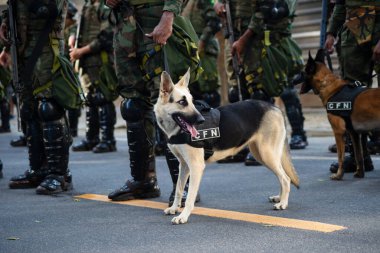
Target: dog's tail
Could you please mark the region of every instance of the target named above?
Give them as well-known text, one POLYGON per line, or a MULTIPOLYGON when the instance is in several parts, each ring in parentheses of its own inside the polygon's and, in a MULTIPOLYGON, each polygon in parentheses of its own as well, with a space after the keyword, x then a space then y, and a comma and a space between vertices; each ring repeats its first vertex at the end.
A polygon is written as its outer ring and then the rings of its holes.
POLYGON ((286 173, 290 178, 291 179, 291 183, 298 188, 299 188, 299 178, 297 173, 295 169, 291 160, 288 142, 286 137, 284 144, 281 160, 282 165, 286 173))

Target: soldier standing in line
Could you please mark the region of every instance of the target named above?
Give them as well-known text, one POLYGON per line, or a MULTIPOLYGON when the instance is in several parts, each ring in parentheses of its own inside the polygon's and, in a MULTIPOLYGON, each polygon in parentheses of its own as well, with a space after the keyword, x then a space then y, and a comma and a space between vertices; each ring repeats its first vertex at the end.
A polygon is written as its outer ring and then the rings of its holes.
MULTIPOLYGON (((121 104, 121 113, 127 124, 127 132, 130 160, 130 166, 132 178, 119 188, 109 194, 108 198, 115 201, 139 198, 151 198, 160 196, 160 190, 157 183, 154 148, 155 144, 155 130, 156 122, 153 109, 158 97, 160 84, 160 74, 168 65, 172 78, 184 74, 189 67, 193 66, 191 62, 198 54, 184 57, 180 54, 172 55, 166 53, 176 47, 167 47, 175 41, 183 39, 176 36, 176 40, 170 40, 170 36, 175 36, 174 29, 178 29, 175 16, 178 20, 182 17, 176 17, 181 13, 182 0, 132 0, 128 1, 114 0, 107 0, 107 5, 114 9, 117 22, 114 37, 115 58, 117 74, 119 83, 119 92, 124 99, 121 104), (181 64, 170 64, 177 59, 181 64), (179 71, 178 67, 183 68, 179 71)), ((196 48, 186 48, 186 52, 196 53, 196 48)), ((193 37, 192 39, 185 45, 194 45, 193 37)), ((187 24, 180 29, 190 29, 187 24)), ((197 72, 197 67, 192 68, 197 72)))
POLYGON ((72 63, 80 59, 80 68, 82 68, 81 81, 86 98, 86 138, 72 147, 72 151, 92 151, 96 153, 112 152, 116 151, 116 141, 114 137, 114 126, 116 123, 116 111, 113 102, 117 97, 116 88, 116 75, 113 69, 113 53, 112 41, 113 33, 111 25, 108 20, 110 9, 100 0, 86 0, 82 10, 80 25, 80 36, 77 38, 73 34, 69 40, 70 44, 70 56, 72 63), (78 39, 78 48, 74 46, 75 38, 78 39), (101 129, 101 139, 99 139, 99 129, 101 129))
MULTIPOLYGON (((239 0, 230 2, 231 15, 234 29, 235 41, 234 52, 241 54, 240 60, 243 64, 244 83, 242 89, 243 99, 250 98, 268 101, 273 103, 273 97, 280 96, 284 102, 287 115, 292 128, 290 145, 292 149, 304 149, 307 145, 306 135, 303 127, 304 119, 300 102, 292 83, 293 77, 301 72, 303 65, 301 51, 298 46, 292 38, 290 29, 294 16, 296 1, 286 0, 272 1, 248 1, 239 0), (268 46, 275 47, 281 51, 275 49, 270 51, 280 55, 280 58, 268 58, 266 52, 268 46), (266 33, 268 37, 267 41, 268 45, 263 45, 262 42, 266 33), (276 74, 276 79, 271 80, 266 74, 271 75, 276 74), (262 66, 263 58, 265 63, 269 60, 271 61, 264 66, 262 66), (282 9, 286 9, 284 13, 278 11, 282 9)), ((230 102, 238 101, 238 96, 237 83, 233 76, 231 46, 226 42, 225 58, 226 60, 226 69, 231 87, 229 93, 229 98, 230 102)), ((217 2, 214 7, 219 16, 225 16, 225 7, 223 3, 217 2)), ((260 165, 249 152, 245 162, 246 165, 260 165)))
POLYGON ((20 176, 12 177, 9 183, 10 189, 37 187, 36 194, 53 194, 72 189, 72 177, 68 168, 69 156, 69 148, 72 142, 65 116, 65 108, 74 108, 80 106, 80 100, 78 87, 79 82, 75 77, 71 64, 64 56, 64 40, 63 29, 67 6, 67 0, 46 1, 26 0, 8 2, 14 11, 12 13, 8 10, 4 12, 4 17, 0 31, 0 36, 6 46, 2 53, 0 59, 9 58, 10 45, 6 36, 8 29, 12 29, 11 22, 17 22, 17 33, 20 41, 17 45, 18 66, 15 66, 16 59, 12 59, 13 68, 17 67, 23 84, 15 89, 20 91, 21 109, 26 126, 26 132, 28 147, 30 169, 20 176))
MULTIPOLYGON (((70 48, 68 45, 72 44, 74 42, 69 42, 70 37, 71 35, 76 33, 77 25, 76 19, 74 18, 78 10, 77 9, 75 5, 72 1, 68 1, 68 8, 66 17, 65 22, 65 26, 64 33, 66 46, 65 44, 65 55, 69 60, 70 58, 69 52, 70 48)), ((71 109, 67 110, 67 114, 69 123, 70 131, 72 137, 77 137, 78 133, 78 124, 79 118, 81 115, 81 108, 77 108, 79 109, 71 109)))
MULTIPOLYGON (((335 38, 339 35, 339 54, 340 73, 342 78, 351 81, 359 81, 366 86, 371 87, 372 83, 372 74, 374 69, 379 69, 380 63, 380 2, 373 0, 337 0, 330 18, 327 30, 327 35, 325 47, 329 52, 333 52, 335 38)), ((368 151, 364 149, 364 159, 365 171, 371 171, 374 169, 370 154, 380 153, 380 132, 377 131, 370 134, 370 141, 368 144, 368 151)), ((356 163, 352 148, 348 148, 350 155, 345 157, 343 164, 343 168, 345 172, 352 172, 356 171, 356 163)), ((331 173, 336 173, 338 166, 338 162, 333 162, 330 167, 331 173)), ((348 141, 350 147, 353 144, 348 141)))
MULTIPOLYGON (((0 110, 1 120, 0 133, 7 133, 11 131, 10 126, 10 109, 9 98, 7 95, 7 87, 9 83, 10 79, 9 67, 8 63, 4 63, 3 62, 4 66, 0 66, 0 110)), ((2 46, 1 43, 0 46, 2 46)))

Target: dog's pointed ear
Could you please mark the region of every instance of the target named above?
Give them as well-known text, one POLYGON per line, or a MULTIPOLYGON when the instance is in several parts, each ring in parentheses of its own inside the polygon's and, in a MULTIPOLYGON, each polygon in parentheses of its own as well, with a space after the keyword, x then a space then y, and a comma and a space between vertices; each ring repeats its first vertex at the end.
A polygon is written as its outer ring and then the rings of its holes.
POLYGON ((309 53, 309 57, 307 63, 305 67, 305 71, 307 75, 314 75, 316 72, 316 68, 317 66, 315 61, 311 55, 310 50, 309 53))
POLYGON ((185 74, 178 83, 181 87, 182 86, 188 87, 188 86, 190 79, 190 66, 185 74))
POLYGON ((325 63, 326 51, 323 49, 319 49, 316 56, 315 60, 316 62, 325 63))
POLYGON ((169 94, 173 91, 174 85, 170 76, 166 71, 163 71, 161 75, 160 92, 164 94, 165 95, 169 94))

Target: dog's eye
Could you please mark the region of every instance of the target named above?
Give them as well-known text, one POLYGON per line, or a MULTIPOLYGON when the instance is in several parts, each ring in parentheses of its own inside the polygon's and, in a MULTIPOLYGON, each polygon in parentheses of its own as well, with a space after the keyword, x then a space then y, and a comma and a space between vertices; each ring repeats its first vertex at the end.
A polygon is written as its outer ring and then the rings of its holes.
POLYGON ((177 103, 183 106, 187 106, 188 104, 187 100, 185 99, 181 99, 183 100, 179 100, 177 103))

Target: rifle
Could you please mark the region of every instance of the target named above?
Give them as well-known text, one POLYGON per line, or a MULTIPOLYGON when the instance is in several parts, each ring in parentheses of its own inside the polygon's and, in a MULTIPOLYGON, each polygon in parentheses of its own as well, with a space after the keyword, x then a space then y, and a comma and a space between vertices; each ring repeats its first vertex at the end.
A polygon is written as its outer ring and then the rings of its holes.
MULTIPOLYGON (((230 8, 230 1, 228 0, 224 0, 223 3, 224 3, 226 12, 225 13, 226 17, 224 20, 224 26, 225 28, 224 33, 224 37, 229 40, 230 45, 232 51, 232 46, 235 41, 231 15, 230 8)), ((241 101, 243 100, 242 96, 240 78, 241 68, 238 62, 238 59, 236 54, 232 56, 233 69, 235 77, 237 81, 239 100, 241 101)))
MULTIPOLYGON (((74 48, 78 48, 79 42, 79 38, 81 34, 82 26, 82 13, 79 13, 79 15, 77 27, 75 41, 74 48)), ((74 64, 74 71, 77 73, 81 72, 80 71, 80 59, 77 59, 74 64)))
POLYGON ((8 6, 9 18, 9 22, 8 37, 10 44, 10 50, 12 62, 12 81, 14 90, 16 94, 16 99, 17 119, 18 131, 21 132, 20 106, 20 95, 24 89, 24 85, 20 79, 19 73, 18 58, 18 50, 17 46, 18 46, 20 42, 17 33, 17 22, 15 13, 16 9, 16 0, 8 0, 7 4, 8 6))

